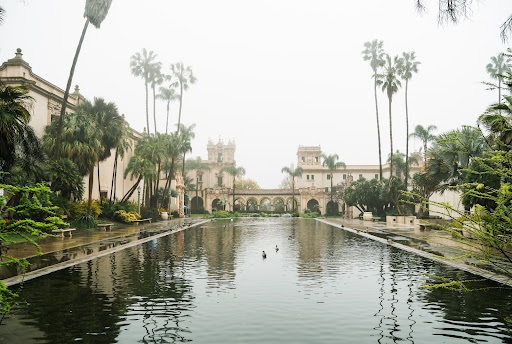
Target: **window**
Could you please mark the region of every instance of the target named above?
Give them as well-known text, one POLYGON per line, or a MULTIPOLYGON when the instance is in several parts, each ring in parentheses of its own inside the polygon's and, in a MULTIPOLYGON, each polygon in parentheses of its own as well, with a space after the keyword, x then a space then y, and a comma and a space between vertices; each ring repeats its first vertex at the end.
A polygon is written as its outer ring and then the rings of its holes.
POLYGON ((218 153, 218 158, 217 162, 221 163, 223 160, 223 158, 222 153, 218 153))
POLYGON ((198 181, 202 182, 202 175, 198 175, 198 181))
POLYGON ((305 162, 305 157, 301 157, 301 162, 305 162))
POLYGON ((311 175, 311 180, 314 180, 314 175, 311 175))
POLYGON ((359 174, 359 179, 362 179, 363 177, 363 175, 361 174, 359 174))
POLYGON ((380 174, 375 174, 375 179, 378 179, 379 175, 380 174))
POLYGON ((343 180, 346 180, 347 175, 345 174, 343 174, 343 180))
POLYGON ((307 180, 311 179, 310 178, 309 174, 308 176, 307 174, 307 180))
POLYGON ((222 187, 222 177, 218 177, 218 186, 221 187, 222 187))
POLYGON ((331 175, 329 173, 327 176, 327 180, 330 180, 331 179, 331 175))
POLYGON ((326 193, 329 192, 329 188, 327 187, 325 187, 325 191, 326 193))
POLYGON ((319 158, 317 157, 315 157, 315 163, 318 163, 319 158))

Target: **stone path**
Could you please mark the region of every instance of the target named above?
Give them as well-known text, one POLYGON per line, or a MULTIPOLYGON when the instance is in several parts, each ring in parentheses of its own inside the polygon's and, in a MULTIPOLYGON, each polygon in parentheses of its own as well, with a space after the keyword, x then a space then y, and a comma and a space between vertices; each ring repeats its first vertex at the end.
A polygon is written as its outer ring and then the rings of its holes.
POLYGON ((477 275, 512 287, 512 278, 498 273, 474 266, 478 261, 473 258, 462 258, 451 260, 451 259, 462 256, 473 248, 462 243, 452 240, 451 234, 443 231, 434 230, 430 231, 421 231, 415 227, 403 225, 393 226, 389 226, 384 223, 375 223, 370 221, 337 219, 333 218, 331 219, 318 219, 316 220, 348 231, 353 233, 421 256, 477 275))

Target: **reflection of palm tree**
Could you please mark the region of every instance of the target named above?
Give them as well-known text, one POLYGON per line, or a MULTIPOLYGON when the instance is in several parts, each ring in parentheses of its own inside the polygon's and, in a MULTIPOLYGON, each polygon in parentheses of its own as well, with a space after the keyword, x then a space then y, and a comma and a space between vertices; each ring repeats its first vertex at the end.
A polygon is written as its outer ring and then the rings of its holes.
POLYGON ((377 84, 381 86, 382 90, 387 93, 388 101, 389 120, 390 126, 390 148, 391 152, 390 175, 390 181, 393 173, 393 146, 392 123, 392 98, 394 93, 398 92, 399 87, 401 87, 401 83, 398 77, 398 72, 399 60, 396 55, 393 59, 388 55, 386 53, 386 61, 387 63, 383 66, 384 70, 382 74, 376 74, 377 84))
POLYGON ((75 54, 68 79, 68 80, 61 107, 61 110, 56 135, 54 158, 55 161, 59 160, 61 152, 60 153, 61 147, 63 122, 66 112, 67 102, 75 68, 81 48, 88 26, 89 22, 98 29, 108 13, 112 0, 86 0, 84 15, 86 19, 78 45, 75 54))
POLYGON ((406 134, 405 173, 405 187, 407 188, 408 183, 409 161, 409 133, 408 110, 408 81, 412 78, 412 74, 418 72, 418 66, 420 63, 419 61, 415 61, 415 52, 408 53, 404 52, 402 55, 399 71, 402 79, 405 80, 405 97, 406 119, 406 134))
POLYGON ((383 178, 382 173, 381 143, 380 138, 380 130, 378 110, 377 93, 377 68, 384 66, 384 60, 383 41, 375 40, 371 42, 366 42, 364 45, 365 48, 362 53, 364 61, 369 61, 372 69, 374 73, 373 75, 374 81, 374 91, 376 114, 377 127, 378 141, 379 155, 380 181, 383 178))
POLYGON ((288 174, 292 179, 292 212, 295 213, 295 207, 296 203, 295 198, 295 177, 301 177, 303 172, 303 168, 299 166, 293 170, 291 168, 287 167, 283 167, 281 171, 283 174, 283 172, 288 174))

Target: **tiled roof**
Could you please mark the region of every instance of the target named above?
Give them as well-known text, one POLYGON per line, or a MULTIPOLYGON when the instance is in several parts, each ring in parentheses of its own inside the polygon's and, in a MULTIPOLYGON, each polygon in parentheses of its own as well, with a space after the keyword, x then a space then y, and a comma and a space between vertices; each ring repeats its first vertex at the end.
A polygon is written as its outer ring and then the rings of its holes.
MULTIPOLYGON (((250 190, 236 189, 235 192, 236 195, 292 195, 292 190, 290 189, 266 189, 250 190)), ((299 190, 297 189, 296 188, 295 193, 297 195, 299 194, 299 190)))

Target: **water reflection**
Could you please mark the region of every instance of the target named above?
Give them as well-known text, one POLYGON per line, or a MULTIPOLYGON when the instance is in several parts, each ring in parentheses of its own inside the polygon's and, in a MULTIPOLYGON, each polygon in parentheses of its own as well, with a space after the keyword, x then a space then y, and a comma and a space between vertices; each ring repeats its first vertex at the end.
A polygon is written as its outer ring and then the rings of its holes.
MULTIPOLYGON (((20 294, 31 306, 20 306, 0 329, 0 343, 67 343, 78 341, 93 343, 167 343, 193 341, 201 343, 258 343, 265 342, 316 343, 376 343, 476 342, 510 343, 511 333, 503 318, 510 314, 511 291, 502 289, 488 289, 480 292, 462 293, 441 289, 426 289, 421 287, 435 276, 444 276, 455 279, 475 279, 471 275, 448 268, 396 249, 311 220, 266 218, 216 222, 158 239, 28 282, 20 294), (267 259, 261 259, 261 250, 267 251, 267 259)), ((495 288, 497 283, 486 281, 473 283, 474 288, 495 288)))

